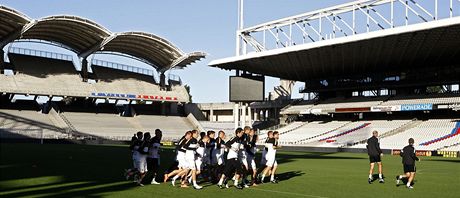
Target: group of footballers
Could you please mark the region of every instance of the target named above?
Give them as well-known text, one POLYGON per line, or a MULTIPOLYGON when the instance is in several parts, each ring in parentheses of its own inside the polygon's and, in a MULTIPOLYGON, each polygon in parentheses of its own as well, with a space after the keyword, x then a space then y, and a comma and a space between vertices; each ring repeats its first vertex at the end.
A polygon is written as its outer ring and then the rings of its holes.
MULTIPOLYGON (((175 149, 176 159, 166 171, 163 177, 163 182, 166 183, 170 180, 172 185, 176 187, 176 181, 180 181, 180 187, 186 188, 190 186, 198 190, 204 188, 198 184, 207 181, 216 184, 220 189, 229 188, 229 181, 233 181, 233 185, 238 189, 248 188, 265 182, 265 177, 270 176, 270 183, 278 183, 277 178, 275 176, 278 165, 276 161, 276 150, 282 147, 278 146, 279 132, 275 131, 269 131, 262 152, 262 157, 260 163, 261 167, 257 170, 255 155, 258 150, 256 146, 258 138, 253 128, 247 126, 243 128, 236 129, 233 137, 226 141, 226 134, 223 130, 217 133, 214 131, 203 132, 199 133, 197 130, 187 131, 184 135, 177 143, 175 149)), ((138 132, 131 140, 130 148, 132 152, 133 164, 133 168, 126 170, 125 175, 127 179, 133 177, 135 182, 141 187, 145 183, 146 175, 151 175, 151 184, 161 184, 155 179, 159 174, 160 156, 159 152, 162 134, 161 130, 157 129, 153 138, 148 132, 146 133, 138 132)))
MULTIPOLYGON (((281 148, 278 143, 279 137, 279 132, 275 131, 269 131, 262 152, 262 156, 260 162, 261 167, 257 169, 255 159, 255 155, 258 150, 256 146, 258 138, 253 129, 247 126, 244 129, 240 128, 236 129, 234 135, 230 140, 226 141, 226 135, 224 131, 215 132, 211 131, 199 133, 197 130, 187 131, 184 135, 177 143, 175 149, 176 155, 175 160, 165 173, 163 177, 164 184, 171 179, 171 184, 176 187, 176 181, 180 180, 180 187, 186 188, 190 186, 198 190, 204 188, 198 184, 205 181, 212 182, 222 189, 229 188, 228 181, 233 180, 233 184, 236 188, 241 189, 260 184, 265 182, 265 177, 270 176, 270 183, 279 183, 275 177, 277 168, 276 153, 277 149, 281 148)), ((133 168, 126 170, 125 175, 127 179, 133 177, 135 182, 142 187, 147 174, 151 175, 151 184, 161 184, 155 179, 159 176, 160 158, 160 152, 162 134, 162 130, 156 129, 154 138, 149 132, 144 133, 140 132, 134 135, 131 141, 130 148, 132 152, 133 168)), ((415 161, 419 161, 415 154, 414 139, 410 138, 408 146, 404 147, 400 154, 402 158, 404 173, 406 174, 396 176, 397 186, 403 179, 407 180, 406 184, 409 189, 413 188, 412 183, 414 179, 416 170, 415 161)), ((383 153, 379 146, 378 135, 378 131, 373 131, 373 136, 367 140, 367 149, 370 161, 370 167, 368 181, 370 185, 374 180, 373 175, 374 164, 377 163, 379 172, 378 179, 380 183, 384 183, 381 158, 383 153)))
POLYGON ((141 132, 137 132, 132 138, 129 147, 132 153, 133 168, 125 170, 125 175, 127 180, 132 177, 138 185, 143 186, 143 181, 148 172, 154 178, 151 180, 151 184, 160 184, 155 179, 159 172, 160 158, 160 152, 162 133, 161 129, 155 129, 155 136, 151 138, 151 134, 148 132, 145 133, 141 132))
MULTIPOLYGON (((400 155, 402 157, 402 161, 404 174, 396 176, 396 185, 399 186, 402 180, 406 180, 406 187, 409 189, 413 189, 413 183, 415 176, 416 171, 415 162, 420 160, 416 155, 415 149, 413 145, 414 145, 414 138, 409 138, 408 142, 409 144, 401 150, 400 155)), ((378 177, 379 183, 384 183, 383 170, 382 166, 381 157, 384 154, 380 148, 378 138, 378 131, 373 131, 372 137, 367 140, 367 149, 370 161, 370 166, 368 182, 370 185, 374 180, 373 175, 373 171, 375 163, 377 163, 379 172, 378 177)))

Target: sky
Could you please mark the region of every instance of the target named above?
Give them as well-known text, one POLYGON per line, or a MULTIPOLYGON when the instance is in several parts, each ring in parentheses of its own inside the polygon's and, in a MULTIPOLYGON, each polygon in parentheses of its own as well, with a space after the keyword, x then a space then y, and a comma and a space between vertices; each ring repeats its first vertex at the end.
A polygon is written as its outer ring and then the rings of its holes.
MULTIPOLYGON (((213 60, 228 57, 235 56, 235 38, 237 27, 237 0, 116 0, 67 0, 63 1, 49 0, 0 0, 0 4, 17 10, 34 19, 38 19, 46 16, 63 14, 70 15, 75 15, 95 21, 113 32, 132 31, 145 31, 166 38, 185 52, 198 51, 203 51, 208 54, 207 58, 184 69, 171 71, 172 74, 179 75, 184 83, 191 86, 191 93, 194 102, 228 102, 228 77, 235 73, 215 68, 209 67, 208 63, 213 60)), ((244 6, 244 18, 246 27, 281 18, 343 3, 351 0, 246 0, 244 6)), ((266 78, 266 96, 280 81, 276 78, 266 78)), ((293 97, 302 97, 298 92, 298 88, 302 83, 297 83, 293 97)))

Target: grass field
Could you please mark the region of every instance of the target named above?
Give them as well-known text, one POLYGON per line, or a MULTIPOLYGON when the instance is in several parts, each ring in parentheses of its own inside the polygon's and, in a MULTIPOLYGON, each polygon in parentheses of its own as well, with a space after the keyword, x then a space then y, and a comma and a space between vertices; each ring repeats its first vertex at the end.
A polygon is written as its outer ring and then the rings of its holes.
MULTIPOLYGON (((394 177, 401 172, 402 166, 400 162, 400 157, 387 155, 383 157, 386 184, 376 182, 370 185, 367 182, 368 160, 366 154, 346 153, 319 153, 279 152, 278 156, 280 184, 265 184, 247 189, 239 190, 232 188, 222 190, 213 185, 204 183, 205 189, 198 191, 190 188, 186 189, 174 188, 170 184, 138 186, 124 179, 122 175, 123 169, 130 167, 131 163, 128 148, 120 145, 105 145, 95 146, 91 145, 25 144, 0 144, 0 197, 149 197, 249 197, 253 198, 284 197, 429 197, 460 197, 460 158, 421 157, 422 161, 417 164, 417 174, 414 189, 408 190, 404 186, 396 187, 394 177)), ((169 166, 173 156, 173 149, 162 149, 162 166, 169 166)))

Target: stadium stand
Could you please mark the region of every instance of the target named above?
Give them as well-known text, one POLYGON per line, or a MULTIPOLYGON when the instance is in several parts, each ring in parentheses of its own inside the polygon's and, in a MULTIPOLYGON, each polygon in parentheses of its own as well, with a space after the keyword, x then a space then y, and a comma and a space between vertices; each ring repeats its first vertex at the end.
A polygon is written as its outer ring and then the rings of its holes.
MULTIPOLYGON (((367 130, 363 130, 363 128, 367 127, 370 123, 352 122, 345 122, 347 123, 341 122, 331 122, 335 128, 331 128, 331 130, 323 131, 323 133, 318 134, 314 136, 311 136, 303 140, 298 141, 298 144, 306 145, 319 146, 323 145, 330 142, 330 141, 323 141, 351 133, 353 132, 358 134, 367 133, 367 130), (338 124, 342 124, 341 126, 338 124)), ((335 145, 335 141, 333 141, 335 145)))
POLYGON ((382 103, 387 97, 372 98, 354 97, 349 98, 345 98, 337 97, 339 98, 334 98, 323 101, 311 108, 326 109, 344 108, 348 108, 367 107, 376 106, 382 103))
POLYGON ((370 137, 374 130, 378 131, 380 136, 383 136, 389 132, 399 128, 404 125, 410 122, 410 120, 374 120, 370 121, 359 121, 355 123, 356 128, 348 129, 347 128, 338 130, 338 134, 334 135, 330 137, 326 137, 320 140, 321 141, 328 143, 328 140, 333 143, 339 146, 353 145, 357 140, 365 140, 370 137))
MULTIPOLYGON (((381 138, 380 141, 381 148, 386 149, 400 149, 407 145, 407 141, 409 138, 413 138, 417 144, 415 149, 422 150, 436 150, 444 147, 453 145, 459 142, 460 140, 458 136, 454 136, 451 138, 447 138, 441 141, 436 142, 428 145, 420 145, 420 144, 451 134, 457 123, 451 119, 431 119, 423 122, 419 125, 413 128, 411 128, 401 133, 381 138)), ((365 144, 360 144, 353 147, 360 148, 365 148, 365 144)))
POLYGON ((92 92, 93 90, 91 85, 82 81, 72 62, 68 60, 63 60, 18 54, 10 53, 9 57, 16 70, 16 75, 10 76, 3 76, 2 79, 9 86, 9 90, 2 90, 5 91, 12 91, 16 93, 48 95, 69 96, 88 96, 88 93, 92 92))
MULTIPOLYGON (((294 121, 285 126, 278 128, 273 128, 272 132, 273 131, 277 130, 276 131, 280 132, 280 134, 284 134, 295 130, 298 129, 303 126, 309 123, 307 122, 294 121)), ((260 137, 262 138, 266 138, 267 132, 270 130, 266 129, 268 130, 261 130, 259 134, 260 137)))
MULTIPOLYGON (((177 98, 177 101, 184 102, 189 101, 188 93, 182 85, 178 84, 170 85, 171 89, 169 91, 163 90, 160 87, 155 81, 153 75, 145 74, 138 72, 125 71, 104 66, 98 65, 93 64, 91 68, 93 72, 97 78, 97 82, 93 84, 98 93, 110 93, 139 94, 153 96, 161 96, 166 97, 177 98)), ((143 70, 140 68, 136 68, 137 71, 143 70)), ((105 63, 100 61, 95 62, 98 63, 105 63)), ((115 62, 110 64, 116 64, 115 62)))
POLYGON ((128 139, 125 136, 131 137, 134 132, 136 131, 125 118, 114 114, 96 114, 84 113, 70 112, 66 112, 62 114, 65 118, 70 121, 77 131, 91 135, 105 138, 110 139, 128 139))
POLYGON ((445 135, 425 142, 420 143, 420 146, 429 146, 431 145, 440 147, 438 146, 440 146, 444 147, 454 145, 460 142, 460 136, 459 138, 460 132, 460 122, 458 121, 457 121, 455 126, 452 130, 451 133, 445 135))
POLYGON ((140 115, 133 118, 141 124, 145 131, 153 132, 157 128, 163 130, 163 139, 168 140, 178 140, 183 136, 185 132, 191 130, 195 128, 187 119, 186 117, 172 116, 166 116, 144 115, 140 115))
POLYGON ((14 110, 0 109, 0 136, 3 138, 21 138, 21 136, 36 138, 53 139, 58 139, 69 138, 67 131, 63 128, 57 127, 52 121, 47 114, 42 114, 41 112, 29 110, 14 110))
POLYGON ((232 132, 234 129, 234 122, 223 122, 225 121, 220 122, 202 121, 200 121, 200 123, 204 129, 204 130, 209 131, 209 130, 218 131, 222 130, 226 132, 232 132))
POLYGON ((423 96, 417 95, 419 96, 396 96, 387 101, 382 103, 381 105, 391 105, 412 104, 449 104, 460 103, 460 95, 457 93, 453 93, 451 94, 436 94, 423 96))
POLYGON ((102 113, 98 114, 90 113, 64 112, 66 113, 62 113, 72 124, 78 132, 113 140, 130 140, 133 134, 138 131, 153 132, 156 128, 163 130, 163 136, 165 140, 173 140, 181 137, 187 130, 191 130, 193 128, 186 118, 174 116, 164 116, 142 115, 134 117, 123 117, 113 114, 108 114, 102 113))
POLYGON ((280 114, 291 114, 289 115, 296 114, 300 114, 301 112, 311 108, 315 103, 319 102, 315 99, 309 100, 298 99, 294 99, 287 105, 282 108, 281 107, 280 114))
POLYGON ((335 138, 340 138, 340 137, 348 135, 352 133, 354 133, 350 136, 354 136, 354 134, 359 134, 358 133, 357 131, 364 131, 362 130, 370 125, 371 124, 366 122, 366 123, 361 124, 353 128, 343 131, 340 132, 334 135, 329 136, 321 139, 318 141, 322 142, 326 141, 324 142, 332 141, 336 142, 335 138))
MULTIPOLYGON (((460 141, 460 122, 450 119, 431 119, 426 121, 402 120, 381 120, 359 121, 354 122, 340 121, 320 122, 322 121, 302 122, 295 122, 277 130, 282 134, 279 141, 283 145, 299 146, 318 147, 338 147, 365 148, 365 142, 371 135, 374 130, 378 130, 382 149, 399 149, 407 145, 407 139, 412 136, 418 144, 416 148, 420 150, 447 150, 451 151, 457 149, 460 141), (364 140, 359 144, 355 145, 358 140, 364 140)), ((260 136, 259 143, 264 143, 266 136, 266 131, 261 131, 260 136)))
POLYGON ((307 104, 293 105, 286 108, 282 110, 281 114, 301 114, 310 110, 315 109, 320 109, 324 111, 333 111, 337 108, 356 108, 361 107, 384 106, 398 105, 409 104, 455 104, 460 103, 460 95, 457 93, 450 93, 445 94, 416 95, 389 96, 375 97, 374 98, 366 97, 352 97, 347 99, 345 98, 334 98, 323 101, 305 101, 304 103, 317 103, 315 104, 307 104))
MULTIPOLYGON (((360 121, 354 122, 342 121, 320 122, 321 121, 305 122, 295 122, 277 130, 282 134, 280 141, 283 144, 310 145, 323 146, 327 146, 327 143, 334 143, 335 146, 342 145, 349 145, 359 140, 367 139, 374 130, 377 130, 382 137, 389 132, 399 128, 411 122, 411 120, 373 120, 371 121, 360 121), (334 140, 332 141, 326 141, 328 140, 334 140), (321 141, 321 144, 317 143, 321 141)), ((262 131, 260 136, 262 139, 266 138, 266 131, 262 131)))
MULTIPOLYGON (((330 132, 346 125, 350 121, 332 121, 328 122, 318 121, 315 121, 302 125, 298 128, 289 132, 285 133, 281 136, 280 137, 280 143, 283 144, 297 144, 301 142, 305 142, 322 135, 330 133, 330 132)), ((261 141, 267 136, 261 136, 261 141)), ((286 131, 283 129, 279 129, 279 131, 286 131)))
POLYGON ((153 77, 151 76, 129 72, 124 71, 100 66, 96 66, 92 66, 93 73, 95 73, 97 77, 97 83, 94 84, 95 88, 98 92, 121 93, 138 93, 153 94, 157 94, 160 90, 159 86, 155 83, 153 77))

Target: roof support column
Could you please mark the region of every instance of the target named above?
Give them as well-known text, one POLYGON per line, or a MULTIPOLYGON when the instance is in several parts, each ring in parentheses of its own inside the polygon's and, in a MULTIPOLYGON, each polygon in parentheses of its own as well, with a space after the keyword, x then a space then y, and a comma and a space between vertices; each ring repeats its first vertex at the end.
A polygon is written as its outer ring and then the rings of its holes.
POLYGON ((83 79, 84 82, 87 82, 88 78, 88 62, 86 58, 83 58, 81 62, 81 75, 83 79))
POLYGON ((165 90, 166 84, 166 78, 164 73, 163 71, 160 75, 160 88, 161 90, 165 90))
POLYGON ((5 65, 5 61, 4 56, 5 58, 5 53, 2 47, 0 50, 0 57, 1 55, 0 62, 0 74, 3 74, 4 73, 5 65))

